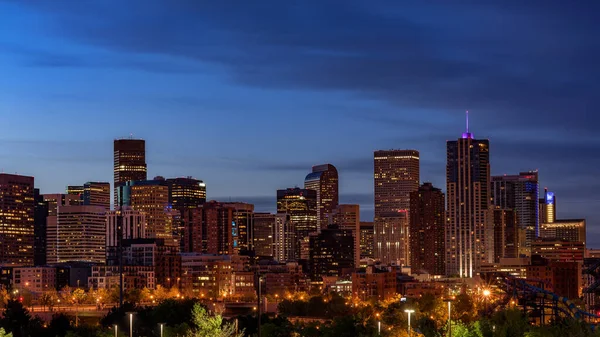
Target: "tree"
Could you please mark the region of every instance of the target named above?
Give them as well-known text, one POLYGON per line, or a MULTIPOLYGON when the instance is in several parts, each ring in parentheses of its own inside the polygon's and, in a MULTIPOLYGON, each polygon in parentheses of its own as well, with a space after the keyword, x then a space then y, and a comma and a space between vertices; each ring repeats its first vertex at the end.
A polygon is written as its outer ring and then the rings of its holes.
POLYGON ((42 306, 42 310, 45 310, 46 307, 51 307, 54 301, 51 294, 47 293, 42 293, 39 298, 38 301, 41 306, 42 306))
POLYGON ((7 290, 8 289, 2 288, 0 290, 0 308, 4 308, 8 302, 9 298, 10 300, 10 295, 7 290))
POLYGON ((32 320, 28 310, 26 309, 20 301, 16 300, 9 300, 4 311, 1 319, 0 320, 0 327, 12 332, 15 337, 24 337, 30 335, 28 330, 30 321, 32 320))
POLYGON ((234 324, 228 324, 230 323, 223 324, 222 316, 217 314, 212 316, 208 315, 206 310, 200 303, 196 303, 192 310, 192 320, 196 327, 194 330, 188 333, 188 337, 243 337, 245 332, 236 333, 236 329, 234 324))
POLYGON ((12 333, 8 333, 2 328, 0 328, 0 337, 13 337, 12 333))

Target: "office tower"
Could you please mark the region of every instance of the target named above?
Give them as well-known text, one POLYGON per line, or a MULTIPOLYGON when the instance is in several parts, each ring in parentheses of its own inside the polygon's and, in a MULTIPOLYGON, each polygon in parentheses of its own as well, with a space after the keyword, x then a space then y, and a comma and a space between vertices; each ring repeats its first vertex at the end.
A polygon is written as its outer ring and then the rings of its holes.
POLYGON ((66 194, 75 196, 78 198, 76 199, 72 199, 71 205, 82 205, 83 203, 83 197, 85 189, 83 185, 70 185, 72 186, 67 186, 66 190, 66 194))
MULTIPOLYGON (((57 216, 59 206, 73 206, 80 205, 80 199, 79 195, 71 194, 42 194, 43 201, 48 204, 48 217, 53 217, 57 216)), ((48 219, 49 222, 53 219, 48 219)))
POLYGON ((147 179, 147 168, 145 156, 145 141, 140 139, 116 139, 114 142, 114 183, 113 187, 115 190, 114 195, 115 207, 119 206, 117 202, 117 188, 121 185, 129 181, 143 181, 147 179))
POLYGON ((40 193, 39 189, 35 188, 34 191, 34 260, 33 262, 35 266, 42 266, 46 264, 46 248, 48 207, 48 203, 44 201, 44 197, 40 193))
POLYGON ((545 223, 541 225, 539 237, 543 239, 553 239, 574 242, 581 242, 586 243, 586 223, 585 219, 565 219, 563 220, 555 220, 551 223, 545 223))
POLYGON ((574 261, 583 262, 585 254, 585 243, 580 241, 568 241, 552 239, 538 239, 532 243, 532 255, 539 255, 544 258, 551 260, 562 261, 574 261))
POLYGON ((121 240, 143 239, 147 237, 146 232, 146 215, 141 211, 135 210, 127 205, 107 212, 106 241, 106 247, 118 247, 120 239, 121 240), (119 238, 119 232, 121 232, 121 238, 119 238), (120 225, 122 228, 122 233, 120 230, 120 225))
POLYGON ((35 210, 34 191, 34 177, 0 173, 0 264, 17 266, 32 265, 34 258, 34 215, 35 210))
POLYGON ((447 141, 447 206, 446 257, 446 274, 464 277, 472 277, 476 275, 482 262, 491 262, 493 258, 493 230, 491 226, 490 211, 491 205, 489 147, 489 140, 477 140, 469 131, 467 126, 467 131, 457 141, 447 141))
POLYGON ((258 256, 273 257, 274 239, 274 233, 278 215, 267 213, 255 213, 254 217, 253 238, 255 255, 258 256))
POLYGON ((339 198, 338 175, 337 169, 331 164, 312 166, 312 172, 305 177, 304 188, 316 191, 317 207, 317 224, 319 228, 325 228, 328 224, 328 218, 333 211, 339 204, 339 198))
POLYGON ((89 206, 98 206, 103 207, 107 210, 110 210, 110 183, 106 182, 86 182, 83 186, 82 204, 89 206))
POLYGON ((290 219, 290 215, 285 213, 277 213, 274 231, 273 244, 274 245, 273 249, 274 259, 280 262, 297 261, 299 258, 299 251, 297 247, 298 241, 296 237, 297 233, 294 224, 290 219))
POLYGON ((400 210, 408 210, 410 206, 410 193, 417 190, 419 187, 420 176, 419 161, 419 152, 415 150, 381 150, 374 152, 374 179, 375 187, 374 191, 375 199, 375 218, 384 217, 388 214, 397 212, 400 210))
POLYGON ((360 222, 360 243, 361 259, 368 258, 373 258, 374 256, 374 222, 360 222))
POLYGON ((183 252, 210 254, 234 254, 234 239, 238 235, 234 229, 234 208, 215 201, 210 201, 198 208, 185 210, 182 217, 184 225, 183 252))
POLYGON ((493 204, 495 208, 513 210, 516 212, 518 227, 525 232, 524 245, 521 249, 521 254, 529 256, 531 244, 539 234, 539 211, 538 202, 539 196, 538 171, 531 171, 529 172, 522 172, 517 175, 510 175, 496 176, 492 177, 492 192, 493 204))
POLYGON ((296 247, 299 259, 308 259, 308 246, 301 243, 308 243, 308 236, 312 233, 316 233, 319 228, 317 224, 317 205, 316 190, 301 189, 297 187, 277 191, 277 213, 281 213, 288 214, 296 233, 296 238, 297 242, 296 247))
POLYGON ((499 263, 502 258, 517 258, 519 255, 519 246, 518 248, 519 240, 519 226, 517 223, 517 212, 512 209, 499 209, 497 208, 493 210, 494 256, 494 262, 499 263))
POLYGON ((146 215, 146 234, 148 238, 161 238, 169 240, 173 239, 172 227, 168 226, 170 210, 169 207, 169 189, 164 180, 156 179, 155 180, 133 181, 129 181, 118 187, 118 201, 117 205, 129 206, 135 210, 144 212, 146 215))
POLYGON ((556 219, 556 197, 554 192, 549 192, 547 188, 544 189, 544 197, 539 199, 539 210, 540 224, 549 223, 553 223, 556 219))
POLYGON ((410 264, 409 241, 409 235, 408 231, 409 225, 409 216, 407 210, 401 210, 394 213, 386 214, 386 217, 380 217, 375 224, 374 229, 374 238, 375 242, 374 251, 375 258, 383 264, 389 264, 405 266, 410 264))
POLYGON ((354 240, 354 247, 355 251, 354 256, 354 262, 356 267, 358 268, 360 264, 360 206, 356 204, 341 204, 333 211, 329 223, 337 225, 338 228, 342 230, 350 230, 354 240))
POLYGON ((374 152, 374 183, 375 215, 374 222, 375 258, 384 263, 396 263, 408 264, 407 254, 408 236, 407 232, 410 201, 410 193, 418 190, 420 177, 419 158, 419 152, 415 150, 380 150, 374 152))
POLYGON ((169 205, 173 208, 183 211, 183 208, 196 208, 205 203, 206 201, 206 184, 202 181, 189 176, 185 178, 172 178, 166 179, 166 182, 169 187, 169 205))
POLYGON ((233 239, 233 246, 236 253, 252 251, 254 249, 253 244, 254 206, 255 205, 241 202, 224 202, 222 206, 233 208, 233 221, 232 225, 233 239))
POLYGON ((319 282, 325 276, 342 276, 344 273, 351 274, 354 268, 354 241, 351 230, 338 229, 336 225, 332 225, 325 229, 322 229, 319 234, 310 236, 310 257, 309 259, 311 280, 319 282))
POLYGON ((99 263, 103 264, 106 260, 106 210, 100 206, 57 206, 57 220, 52 222, 48 222, 47 263, 57 263, 75 261, 99 263))
POLYGON ((419 273, 423 271, 433 275, 445 275, 445 197, 443 192, 439 188, 435 188, 431 183, 423 183, 418 190, 410 193, 410 224, 409 228, 410 240, 410 265, 413 273, 419 273))

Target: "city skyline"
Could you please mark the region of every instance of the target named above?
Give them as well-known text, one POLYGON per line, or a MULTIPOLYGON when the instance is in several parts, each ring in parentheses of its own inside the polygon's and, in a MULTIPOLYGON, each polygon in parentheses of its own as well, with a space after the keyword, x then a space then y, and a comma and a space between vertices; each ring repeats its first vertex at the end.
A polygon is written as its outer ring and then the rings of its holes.
MULTIPOLYGON (((136 28, 149 26, 145 18, 135 22, 110 13, 114 4, 99 5, 106 21, 72 19, 78 17, 89 18, 94 12, 78 6, 51 6, 2 2, 0 10, 10 18, 0 23, 0 71, 7 75, 0 82, 0 109, 3 113, 1 167, 4 172, 34 176, 42 194, 63 193, 66 187, 88 181, 112 181, 112 139, 130 135, 147 140, 148 177, 194 177, 207 183, 209 199, 243 201, 255 204, 257 211, 275 211, 275 190, 302 184, 306 171, 315 164, 329 162, 338 168, 340 179, 340 203, 360 203, 363 221, 373 219, 372 152, 383 149, 415 149, 421 152, 421 182, 429 181, 445 190, 445 141, 454 139, 464 129, 463 110, 470 109, 473 131, 479 139, 490 138, 492 176, 539 169, 541 190, 546 186, 559 198, 558 219, 587 218, 589 247, 600 247, 600 217, 593 210, 598 206, 596 169, 598 158, 588 155, 599 150, 594 127, 598 121, 593 93, 598 89, 592 58, 598 46, 592 42, 598 23, 589 15, 595 10, 550 3, 543 12, 527 6, 517 9, 492 3, 475 10, 456 5, 434 6, 428 13, 439 14, 437 23, 427 21, 419 4, 406 9, 406 14, 382 14, 382 7, 342 8, 322 4, 322 18, 312 17, 319 34, 300 24, 305 18, 298 10, 281 20, 287 4, 277 4, 266 12, 265 26, 252 19, 257 10, 227 12, 240 20, 223 20, 215 31, 232 33, 222 37, 214 33, 207 38, 216 45, 209 60, 200 56, 208 49, 172 24, 163 28, 166 35, 182 36, 183 41, 164 45, 168 37, 152 35, 157 43, 145 45, 149 37, 136 28), (359 22, 369 28, 365 36, 343 29, 329 33, 326 29, 350 22, 359 22), (301 123, 321 117, 320 124, 311 129, 311 137, 289 137, 290 132, 302 132, 301 123), (252 47, 239 41, 245 31, 264 34, 265 40, 252 47), (499 16, 495 10, 512 19, 503 36, 493 35, 499 16), (475 26, 498 44, 491 47, 469 27, 475 26), (281 63, 263 62, 268 55, 289 61, 293 71, 281 63), (119 32, 89 29, 97 25, 114 26, 119 32), (289 31, 290 44, 282 43, 281 26, 289 31), (441 17, 448 7, 455 10, 456 17, 441 17), (210 143, 198 147, 198 134, 210 143), (339 44, 330 44, 331 36, 340 36, 339 44), (240 61, 239 51, 254 57, 240 61), (540 57, 552 52, 553 62, 540 57), (330 136, 328 147, 317 146, 330 136), (188 123, 165 122, 169 117, 188 123), (196 48, 182 49, 188 41, 196 48), (554 70, 557 63, 561 65, 560 75, 554 70), (14 125, 28 125, 26 132, 14 125), (374 35, 379 43, 369 44, 374 35), (137 41, 127 47, 123 41, 137 41), (557 43, 565 52, 554 50, 557 43), (450 79, 456 85, 444 86, 450 79), (401 52, 413 49, 414 55, 401 52), (344 55, 360 56, 349 60, 344 55)), ((196 18, 172 8, 165 10, 159 6, 141 9, 147 18, 160 13, 189 22, 196 18)), ((204 15, 222 18, 227 10, 217 5, 207 7, 204 15)), ((123 7, 139 9, 139 2, 132 1, 123 7)))

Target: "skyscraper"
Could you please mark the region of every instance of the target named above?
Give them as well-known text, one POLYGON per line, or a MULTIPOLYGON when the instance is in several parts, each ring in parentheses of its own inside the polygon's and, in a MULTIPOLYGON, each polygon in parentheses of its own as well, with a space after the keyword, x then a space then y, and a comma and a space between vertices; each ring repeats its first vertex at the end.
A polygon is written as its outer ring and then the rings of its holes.
POLYGON ((299 258, 299 249, 296 247, 299 241, 296 237, 297 233, 295 229, 294 224, 290 219, 290 215, 285 213, 278 213, 276 216, 273 241, 273 249, 274 259, 280 262, 297 261, 299 258))
POLYGON ((241 202, 224 202, 222 206, 233 208, 233 217, 232 230, 235 234, 233 238, 233 245, 235 253, 250 251, 254 249, 253 245, 254 207, 255 205, 241 202))
POLYGON ((115 191, 114 195, 115 207, 117 206, 117 188, 121 185, 129 181, 141 181, 147 179, 147 168, 145 156, 145 141, 140 139, 116 139, 114 142, 114 187, 115 191))
POLYGON ((493 210, 494 251, 494 262, 499 263, 501 258, 517 258, 519 255, 518 250, 519 238, 518 234, 519 230, 517 222, 517 212, 512 209, 501 209, 497 208, 493 210))
POLYGON ((345 270, 349 276, 354 268, 354 242, 352 230, 347 230, 339 229, 336 225, 332 225, 328 228, 324 229, 317 235, 310 236, 310 257, 309 259, 311 280, 317 282, 322 281, 323 276, 342 276, 345 270))
POLYGON ((47 202, 44 201, 43 195, 41 195, 39 189, 35 188, 34 191, 34 200, 35 204, 34 209, 34 260, 33 262, 35 266, 42 266, 46 264, 46 252, 47 228, 48 206, 47 202))
POLYGON ((325 164, 321 165, 313 166, 312 172, 305 177, 304 188, 316 191, 317 205, 317 225, 321 228, 327 227, 328 223, 328 218, 333 211, 339 204, 339 198, 338 175, 337 169, 332 164, 325 164))
MULTIPOLYGON (((539 219, 540 224, 545 223, 553 223, 556 219, 556 215, 557 211, 556 206, 556 197, 554 193, 549 191, 546 187, 544 190, 544 197, 539 199, 539 211, 540 221, 539 219)), ((535 233, 538 235, 539 237, 539 233, 535 233)))
POLYGON ((448 217, 446 236, 446 274, 464 277, 472 277, 477 274, 482 262, 491 262, 493 258, 493 231, 490 212, 491 206, 489 140, 477 140, 469 131, 467 126, 467 131, 456 141, 447 141, 447 219, 448 217))
POLYGON ((106 259, 106 209, 99 206, 79 206, 58 206, 57 219, 55 222, 49 222, 47 230, 48 234, 52 233, 52 238, 48 237, 47 248, 47 263, 56 263, 78 261, 100 263, 105 263, 106 259))
POLYGON ((374 187, 375 209, 374 228, 375 258, 386 264, 409 264, 408 238, 408 228, 410 201, 410 193, 418 190, 420 177, 419 158, 419 152, 415 150, 382 150, 374 152, 374 187))
POLYGON ((256 256, 273 256, 274 241, 274 233, 276 226, 277 216, 279 215, 268 213, 255 213, 254 216, 253 239, 254 243, 253 245, 256 256))
POLYGON ((110 210, 110 183, 106 182, 87 182, 82 186, 84 187, 83 192, 82 204, 89 206, 99 206, 105 208, 106 210, 110 210))
POLYGON ((361 259, 366 258, 374 258, 374 226, 373 222, 360 222, 360 243, 361 259))
POLYGON ((202 181, 189 176, 184 178, 172 178, 166 179, 166 182, 169 187, 169 203, 173 208, 182 212, 184 208, 196 208, 205 203, 206 201, 206 184, 202 181))
POLYGON ((107 212, 106 241, 106 247, 117 247, 120 240, 143 239, 147 237, 146 232, 146 216, 143 212, 135 210, 128 206, 124 206, 114 210, 107 212), (119 239, 119 226, 122 226, 122 235, 119 239), (122 220, 122 223, 119 223, 119 216, 122 220))
POLYGON ((298 256, 302 259, 308 259, 308 247, 306 244, 304 249, 301 248, 303 242, 307 243, 309 235, 318 231, 317 218, 317 199, 315 190, 303 189, 297 187, 277 191, 277 212, 289 215, 289 218, 296 233, 296 237, 297 243, 296 248, 299 252, 298 256))
POLYGON ((229 255, 235 253, 234 247, 234 243, 237 239, 237 226, 234 227, 234 208, 215 201, 205 202, 201 207, 193 209, 185 209, 183 216, 184 227, 183 252, 189 252, 207 254, 222 254, 229 255))
POLYGON ((445 197, 443 192, 439 188, 435 188, 431 183, 423 183, 418 190, 410 193, 410 224, 409 228, 410 240, 410 265, 413 272, 419 272, 424 271, 434 275, 445 275, 445 197))
POLYGON ((0 173, 0 264, 9 265, 29 265, 33 264, 34 256, 34 211, 35 207, 34 194, 34 177, 0 173))
POLYGON ((539 211, 538 202, 539 196, 538 171, 532 171, 530 172, 522 172, 517 175, 510 175, 496 176, 492 177, 492 197, 495 208, 514 210, 516 213, 517 221, 519 229, 525 233, 523 244, 520 250, 520 254, 530 255, 531 244, 539 234, 539 211))
POLYGON ((541 224, 540 233, 539 237, 543 239, 553 239, 574 242, 581 242, 586 243, 586 219, 562 219, 560 220, 555 220, 554 222, 541 224))
POLYGON ((341 230, 349 230, 352 234, 354 242, 354 265, 358 268, 360 264, 360 206, 357 204, 341 204, 334 210, 330 219, 330 223, 336 225, 341 230))

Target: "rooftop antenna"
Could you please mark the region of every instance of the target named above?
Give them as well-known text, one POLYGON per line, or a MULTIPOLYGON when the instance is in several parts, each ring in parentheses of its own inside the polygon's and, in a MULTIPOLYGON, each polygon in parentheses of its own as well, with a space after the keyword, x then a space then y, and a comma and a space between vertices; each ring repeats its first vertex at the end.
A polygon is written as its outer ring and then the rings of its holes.
POLYGON ((466 112, 466 133, 469 133, 469 113, 467 109, 466 112))

